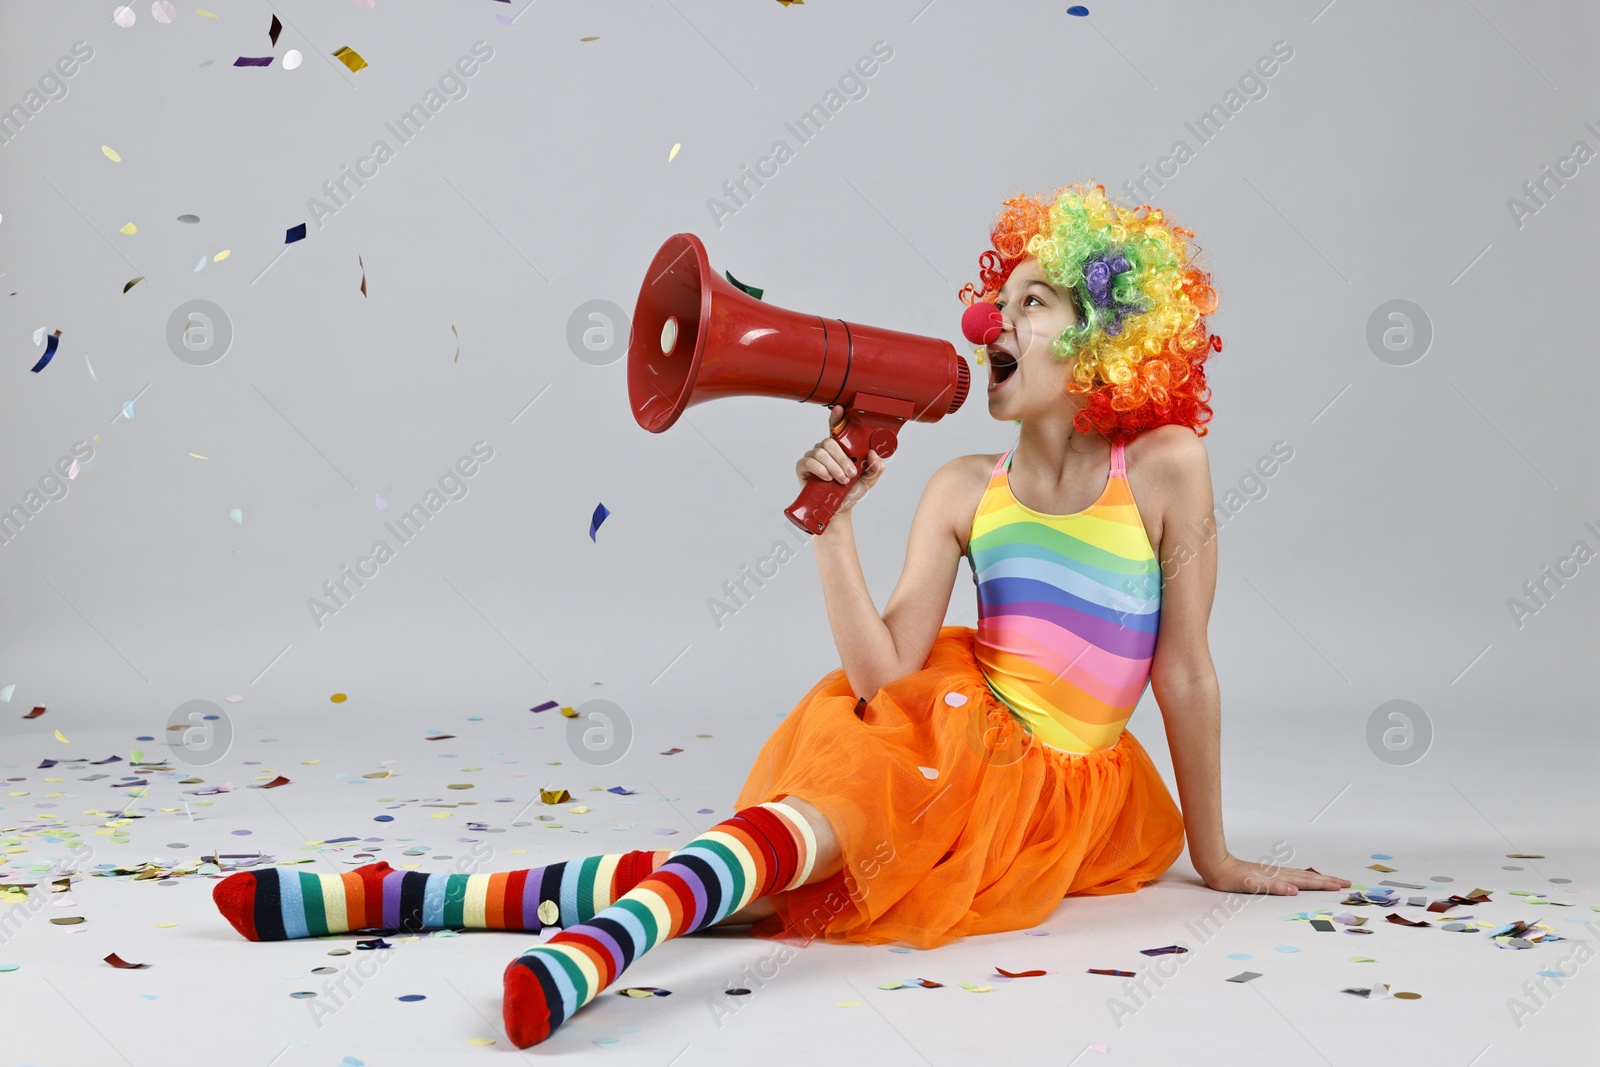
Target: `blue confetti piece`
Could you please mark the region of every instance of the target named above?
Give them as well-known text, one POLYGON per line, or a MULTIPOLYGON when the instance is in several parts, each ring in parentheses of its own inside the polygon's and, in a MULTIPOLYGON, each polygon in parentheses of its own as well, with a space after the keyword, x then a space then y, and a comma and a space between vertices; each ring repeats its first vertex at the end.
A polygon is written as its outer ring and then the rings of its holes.
POLYGON ((138 736, 135 740, 143 742, 150 742, 155 739, 151 736, 138 736))
POLYGON ((122 410, 123 416, 129 419, 134 419, 135 415, 134 400, 129 400, 124 403, 122 410))
POLYGON ((426 999, 426 995, 416 994, 399 995, 396 999, 401 1002, 418 1002, 426 999))
POLYGON ((1394 858, 1392 855, 1384 854, 1372 854, 1369 858, 1382 861, 1390 860, 1394 858))
POLYGON ((1252 954, 1242 953, 1231 953, 1226 956, 1231 960, 1248 960, 1253 958, 1252 954))
POLYGON ((395 817, 387 815, 382 815, 374 817, 374 821, 383 822, 393 822, 395 817))
POLYGON ((307 226, 304 222, 286 230, 285 241, 285 245, 291 244, 307 238, 307 226))
POLYGON ((42 356, 30 370, 36 374, 49 364, 57 350, 61 331, 55 330, 46 340, 46 349, 42 356))
POLYGON ((1083 17, 1089 15, 1089 8, 1079 5, 1075 5, 1067 8, 1067 13, 1074 16, 1083 17))
POLYGON ((610 511, 602 503, 597 505, 592 517, 589 532, 592 541, 595 541, 595 536, 597 531, 601 525, 609 515, 610 511))
POLYGON ((617 787, 611 787, 605 791, 620 795, 635 795, 636 791, 630 790, 618 785, 617 787))
POLYGON ((1557 970, 1540 970, 1536 973, 1543 976, 1558 978, 1565 978, 1569 976, 1557 970))
POLYGON ((1275 951, 1283 953, 1297 953, 1301 951, 1300 947, 1285 945, 1275 946, 1275 951))
POLYGON ((483 716, 467 716, 467 721, 483 721, 483 716))

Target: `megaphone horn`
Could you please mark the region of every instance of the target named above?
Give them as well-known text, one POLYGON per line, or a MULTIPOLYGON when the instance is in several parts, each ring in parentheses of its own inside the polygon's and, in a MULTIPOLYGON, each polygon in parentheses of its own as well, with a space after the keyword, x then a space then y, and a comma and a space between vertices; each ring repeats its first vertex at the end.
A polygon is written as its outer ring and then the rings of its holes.
MULTIPOLYGON (((936 422, 960 408, 970 388, 970 369, 948 341, 786 310, 752 298, 712 272, 703 243, 691 233, 670 236, 649 265, 635 308, 628 352, 628 398, 638 424, 656 434, 672 426, 687 407, 725 396, 771 396, 827 406, 843 405, 847 414, 832 434, 860 471, 870 450, 885 458, 895 453, 899 427, 909 421, 936 422)), ((798 527, 814 534, 823 532, 859 475, 844 484, 810 478, 785 515, 798 527)))

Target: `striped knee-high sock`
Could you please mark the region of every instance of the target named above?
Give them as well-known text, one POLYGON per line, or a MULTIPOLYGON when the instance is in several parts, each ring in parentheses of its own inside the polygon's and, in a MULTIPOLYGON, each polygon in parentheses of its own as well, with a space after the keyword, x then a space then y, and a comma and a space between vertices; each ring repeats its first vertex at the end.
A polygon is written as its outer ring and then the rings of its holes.
POLYGON ((659 942, 715 924, 759 898, 803 885, 811 874, 817 843, 802 813, 781 802, 769 802, 742 810, 685 845, 628 893, 588 921, 564 930, 515 959, 505 971, 504 1019, 508 1037, 521 1049, 544 1040, 570 1016, 614 982, 625 968, 659 942))
POLYGON ((342 874, 318 874, 285 868, 238 872, 217 883, 212 894, 218 909, 245 938, 260 941, 282 940, 368 929, 411 932, 450 927, 536 931, 548 926, 570 927, 587 920, 631 889, 672 854, 671 850, 643 850, 604 855, 524 870, 486 874, 396 872, 385 860, 342 874), (558 916, 550 921, 540 919, 539 906, 553 902, 558 916))

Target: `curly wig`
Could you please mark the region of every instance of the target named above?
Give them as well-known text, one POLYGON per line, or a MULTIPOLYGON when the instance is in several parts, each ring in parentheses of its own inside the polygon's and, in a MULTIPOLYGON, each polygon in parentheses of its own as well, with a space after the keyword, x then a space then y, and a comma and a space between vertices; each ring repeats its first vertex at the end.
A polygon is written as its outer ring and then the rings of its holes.
POLYGON ((1146 204, 1130 209, 1105 197, 1103 185, 1064 185, 1050 201, 1021 194, 1006 200, 991 232, 992 249, 980 256, 979 287, 969 283, 958 294, 964 305, 993 300, 1014 269, 1027 258, 1036 258, 1050 284, 1069 290, 1079 319, 1051 342, 1058 358, 1076 358, 1068 392, 1088 399, 1073 421, 1078 432, 1097 432, 1124 443, 1159 425, 1180 424, 1205 437, 1212 412, 1204 365, 1212 351, 1222 351, 1222 338, 1208 333, 1204 320, 1218 305, 1209 274, 1190 266, 1192 232, 1170 222, 1162 211, 1146 204))

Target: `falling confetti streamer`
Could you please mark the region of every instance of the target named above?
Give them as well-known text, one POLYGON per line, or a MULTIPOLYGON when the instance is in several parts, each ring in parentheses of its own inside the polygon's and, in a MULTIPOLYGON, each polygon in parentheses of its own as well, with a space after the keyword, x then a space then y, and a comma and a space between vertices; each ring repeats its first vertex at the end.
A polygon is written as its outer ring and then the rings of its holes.
POLYGON ((596 542, 596 533, 605 520, 609 516, 610 512, 603 503, 599 503, 593 513, 589 530, 589 534, 592 542, 596 542))
MULTIPOLYGON (((31 369, 33 373, 38 373, 51 362, 58 348, 61 331, 56 329, 45 341, 47 349, 31 369)), ((35 344, 41 339, 36 333, 35 344)))

